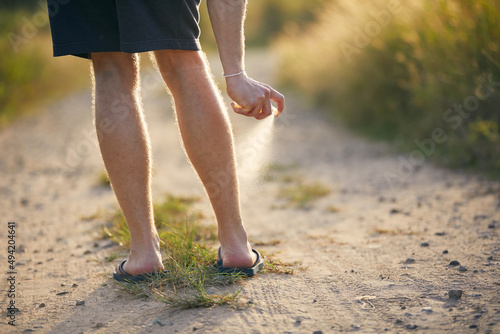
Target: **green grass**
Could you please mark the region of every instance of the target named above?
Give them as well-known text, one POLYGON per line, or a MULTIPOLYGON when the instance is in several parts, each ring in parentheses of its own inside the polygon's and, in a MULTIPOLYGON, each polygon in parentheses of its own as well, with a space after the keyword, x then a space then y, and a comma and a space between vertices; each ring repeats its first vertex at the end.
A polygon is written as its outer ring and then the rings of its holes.
POLYGON ((107 173, 104 169, 98 176, 97 179, 97 183, 99 186, 106 187, 111 187, 111 185, 108 174, 107 173))
POLYGON ((379 31, 366 39, 366 45, 356 44, 360 34, 358 28, 365 32, 367 24, 376 25, 377 21, 373 14, 387 9, 391 2, 375 0, 368 3, 337 0, 331 2, 317 23, 302 31, 285 33, 276 45, 281 61, 280 80, 282 84, 306 95, 312 103, 328 108, 336 118, 342 119, 346 124, 372 138, 388 140, 409 153, 416 151, 422 152, 425 157, 451 167, 472 168, 500 177, 500 91, 497 86, 490 86, 490 95, 482 84, 489 81, 500 82, 500 3, 495 0, 418 0, 400 3, 398 10, 390 10, 392 20, 384 27, 380 25, 379 31), (425 151, 416 142, 433 140, 434 129, 442 129, 446 135, 444 142, 435 142, 432 150, 425 151), (479 103, 463 117, 454 109, 454 105, 463 105, 472 99, 479 103), (354 51, 350 53, 341 47, 347 45, 354 51))
POLYGON ((283 187, 279 192, 278 197, 287 201, 288 205, 294 206, 303 209, 311 208, 312 202, 322 197, 327 196, 331 192, 329 188, 325 186, 318 182, 306 182, 301 178, 293 177, 289 180, 283 181, 289 184, 283 187))
MULTIPOLYGON (((193 197, 178 197, 166 194, 165 200, 154 205, 154 211, 155 221, 160 238, 163 257, 163 265, 168 274, 156 277, 150 281, 138 284, 116 283, 124 290, 137 297, 145 297, 164 302, 171 307, 183 309, 219 305, 228 305, 238 308, 245 307, 239 300, 240 289, 235 284, 243 279, 242 275, 228 274, 219 274, 215 265, 217 258, 217 253, 214 247, 217 240, 216 226, 199 223, 203 216, 193 205, 199 200, 193 197)), ((128 247, 130 243, 130 238, 126 224, 122 214, 118 211, 111 216, 110 222, 103 227, 102 237, 112 240, 122 246, 128 247)), ((271 257, 266 262, 264 272, 274 273, 291 274, 298 264, 285 264, 271 257)))

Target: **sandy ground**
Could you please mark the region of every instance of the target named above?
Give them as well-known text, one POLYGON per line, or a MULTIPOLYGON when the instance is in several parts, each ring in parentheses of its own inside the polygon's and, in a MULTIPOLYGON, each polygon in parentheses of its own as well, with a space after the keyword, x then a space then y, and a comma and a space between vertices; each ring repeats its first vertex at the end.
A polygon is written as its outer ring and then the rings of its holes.
MULTIPOLYGON (((253 303, 245 310, 221 307, 173 312, 162 303, 144 299, 135 299, 112 284, 111 271, 119 259, 110 264, 103 259, 118 249, 108 241, 95 239, 104 221, 84 219, 99 211, 114 210, 117 206, 112 192, 97 185, 97 178, 103 168, 95 142, 91 118, 91 92, 82 91, 54 104, 38 115, 18 122, 0 132, 0 215, 3 220, 0 231, 2 272, 8 272, 7 234, 9 221, 16 221, 16 328, 9 326, 6 312, 8 280, 2 279, 0 332, 81 333, 171 333, 175 332, 224 333, 325 333, 357 331, 365 333, 423 331, 429 332, 500 333, 500 245, 498 234, 500 227, 500 184, 474 175, 437 168, 427 162, 410 173, 401 166, 401 156, 387 144, 373 143, 353 135, 319 112, 315 112, 292 94, 288 95, 286 114, 277 119, 269 161, 282 167, 263 180, 257 177, 243 182, 243 211, 251 239, 262 244, 259 249, 269 253, 278 252, 282 261, 300 261, 307 269, 291 275, 263 274, 242 283, 242 298, 253 303), (290 179, 319 182, 332 192, 304 209, 285 206, 277 195, 290 179), (463 290, 461 299, 448 298, 449 290, 463 290), (463 268, 449 264, 458 260, 463 268), (158 318, 163 325, 151 323, 158 318)), ((144 104, 152 137, 155 167, 154 195, 158 199, 167 192, 177 195, 202 195, 203 191, 182 150, 172 113, 171 104, 156 76, 146 70, 143 82, 144 104)), ((249 54, 248 71, 257 78, 272 81, 272 57, 249 54)), ((239 151, 256 121, 232 116, 239 151)), ((197 207, 210 218, 212 214, 205 198, 197 207)), ((218 63, 214 61, 215 73, 220 73, 218 63)))

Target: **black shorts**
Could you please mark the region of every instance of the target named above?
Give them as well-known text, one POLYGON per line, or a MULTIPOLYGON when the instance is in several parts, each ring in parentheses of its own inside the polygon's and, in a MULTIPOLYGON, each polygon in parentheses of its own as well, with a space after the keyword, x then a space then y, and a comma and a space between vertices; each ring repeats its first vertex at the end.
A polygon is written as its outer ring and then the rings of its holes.
POLYGON ((166 49, 191 50, 200 50, 199 37, 199 13, 198 8, 201 0, 47 0, 53 44, 53 56, 74 55, 90 59, 90 53, 97 52, 121 52, 132 53, 166 49))

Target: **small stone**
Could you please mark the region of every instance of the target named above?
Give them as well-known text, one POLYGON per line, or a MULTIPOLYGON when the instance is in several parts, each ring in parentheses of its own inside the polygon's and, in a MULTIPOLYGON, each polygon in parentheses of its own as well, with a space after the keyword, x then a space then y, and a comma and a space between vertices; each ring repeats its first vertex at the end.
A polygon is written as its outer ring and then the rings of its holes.
POLYGON ((404 323, 401 319, 399 319, 395 321, 396 326, 397 325, 400 325, 404 323))
POLYGON ((151 325, 153 325, 157 324, 161 326, 164 326, 164 323, 162 322, 157 318, 155 318, 151 323, 151 325))
POLYGON ((477 328, 478 326, 474 324, 472 325, 470 325, 469 328, 477 328))
POLYGON ((460 262, 455 260, 454 260, 452 261, 451 261, 449 265, 452 266, 460 266, 460 262))
POLYGON ((448 254, 448 250, 445 250, 441 253, 445 254, 448 254))
POLYGON ((463 291, 461 290, 450 290, 448 293, 449 298, 452 299, 460 299, 462 296, 463 291))
POLYGON ((74 283, 72 286, 74 289, 74 287, 78 287, 78 284, 74 283))
POLYGON ((414 324, 415 325, 407 325, 406 328, 412 330, 419 328, 418 327, 418 326, 414 324))
POLYGON ((316 331, 314 331, 313 334, 322 334, 324 333, 320 330, 316 331))
POLYGON ((391 209, 390 212, 391 216, 393 214, 397 214, 401 212, 399 209, 391 209))
POLYGON ((444 232, 436 232, 435 235, 438 236, 443 236, 447 234, 444 232))
POLYGON ((83 255, 87 255, 93 253, 89 250, 86 250, 83 254, 83 255))
POLYGON ((45 307, 47 305, 44 303, 40 303, 38 307, 41 308, 45 307))
POLYGON ((496 228, 496 221, 492 221, 488 226, 489 229, 493 229, 496 228))
POLYGON ((478 319, 482 317, 482 314, 476 314, 474 317, 474 319, 478 319))
POLYGON ((415 263, 415 259, 413 258, 407 258, 404 263, 407 264, 415 263))
POLYGON ((463 266, 460 266, 458 270, 458 271, 463 272, 467 271, 467 268, 463 266))
POLYGON ((104 324, 102 322, 98 322, 100 323, 97 323, 93 326, 91 327, 95 328, 99 328, 104 327, 104 324))
POLYGON ((67 284, 63 283, 62 282, 61 287, 65 287, 66 285, 67 284))
POLYGON ((423 308, 422 309, 423 312, 431 313, 432 311, 432 307, 425 307, 423 308))
POLYGON ((421 247, 429 247, 429 243, 427 242, 423 242, 422 244, 421 242, 421 247))
POLYGON ((487 261, 492 261, 493 260, 493 256, 489 256, 487 259, 487 261))
POLYGON ((69 293, 70 292, 64 291, 63 292, 59 292, 55 294, 57 295, 65 295, 69 293))
POLYGON ((406 306, 402 306, 401 309, 404 310, 406 309, 406 306))
POLYGON ((85 305, 85 301, 83 300, 79 301, 78 302, 77 300, 76 305, 79 306, 85 305))

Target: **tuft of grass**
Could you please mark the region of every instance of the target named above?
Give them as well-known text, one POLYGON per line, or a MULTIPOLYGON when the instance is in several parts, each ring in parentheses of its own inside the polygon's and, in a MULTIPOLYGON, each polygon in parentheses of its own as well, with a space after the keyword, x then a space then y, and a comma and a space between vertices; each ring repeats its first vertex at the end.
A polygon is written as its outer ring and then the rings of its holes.
MULTIPOLYGON (((300 179, 293 184, 292 184, 281 189, 277 197, 287 200, 288 204, 303 209, 310 208, 311 202, 320 198, 326 196, 331 192, 329 188, 325 186, 318 182, 313 182, 309 183, 300 179)), ((291 184, 293 181, 290 181, 291 184)))
POLYGON ((103 187, 107 187, 111 188, 111 184, 106 170, 104 170, 98 175, 97 179, 97 183, 98 185, 103 187))
POLYGON ((381 235, 418 235, 418 233, 413 231, 407 230, 397 229, 391 230, 380 228, 376 228, 372 231, 374 231, 374 233, 381 235))
POLYGON ((327 207, 326 210, 328 212, 332 213, 336 213, 340 212, 340 209, 334 205, 331 205, 327 207))
MULTIPOLYGON (((193 197, 177 197, 166 194, 164 202, 154 204, 154 214, 158 232, 160 237, 163 256, 163 265, 168 275, 156 275, 152 280, 136 284, 116 283, 124 290, 137 297, 146 297, 164 302, 171 307, 181 309, 203 307, 208 307, 216 305, 229 305, 237 308, 242 307, 238 301, 240 290, 227 292, 229 286, 243 279, 243 275, 227 274, 219 274, 215 265, 217 258, 217 252, 213 247, 217 239, 216 227, 201 225, 198 221, 203 217, 200 212, 193 209, 193 204, 199 200, 193 197), (227 290, 220 293, 208 293, 215 289, 227 290)), ((131 243, 125 220, 120 212, 115 212, 109 224, 103 227, 104 236, 122 245, 127 246, 131 243)))
POLYGON ((104 260, 107 262, 112 262, 120 257, 121 257, 121 253, 119 252, 115 252, 105 257, 104 260))

